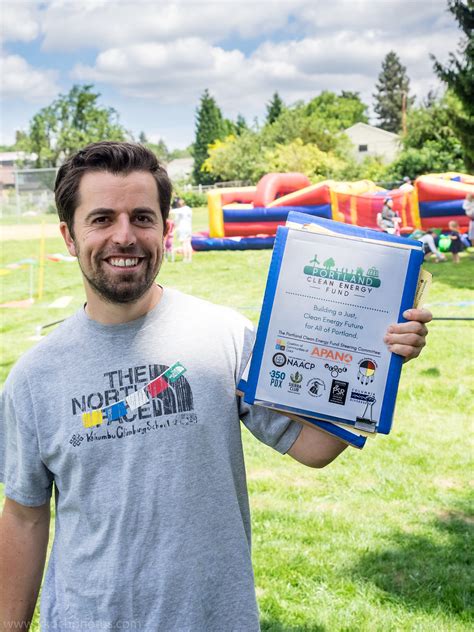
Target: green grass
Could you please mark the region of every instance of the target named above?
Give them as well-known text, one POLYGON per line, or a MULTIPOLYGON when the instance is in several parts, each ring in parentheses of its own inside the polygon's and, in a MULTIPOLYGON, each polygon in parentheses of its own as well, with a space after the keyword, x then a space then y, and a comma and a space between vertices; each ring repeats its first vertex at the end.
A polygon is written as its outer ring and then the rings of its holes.
MULTIPOLYGON (((472 448, 470 437, 473 402, 473 323, 468 321, 433 321, 422 357, 404 367, 392 435, 371 440, 362 453, 351 448, 325 470, 310 470, 262 446, 243 430, 253 521, 253 559, 263 630, 272 632, 395 631, 467 631, 473 627, 472 570, 472 448)), ((164 263, 160 282, 221 304, 232 306, 257 322, 270 255, 268 251, 195 254, 192 265, 164 263)), ((29 339, 36 327, 69 315, 84 301, 81 280, 75 264, 47 262, 44 299, 27 310, 4 310, 1 380, 5 378, 14 361, 34 343, 29 339), (53 310, 47 305, 63 294, 75 297, 65 310, 53 310)), ((435 279, 429 298, 432 312, 439 317, 473 317, 474 300, 473 280, 474 252, 464 253, 460 264, 427 264, 435 279)), ((24 298, 28 290, 27 272, 19 271, 1 278, 4 286, 2 301, 24 298)), ((38 254, 38 241, 20 241, 2 244, 1 264, 38 254)), ((47 239, 47 252, 66 252, 59 239, 47 239)), ((207 221, 204 209, 195 212, 195 228, 204 229, 207 221)), ((38 631, 37 617, 31 630, 38 631)))

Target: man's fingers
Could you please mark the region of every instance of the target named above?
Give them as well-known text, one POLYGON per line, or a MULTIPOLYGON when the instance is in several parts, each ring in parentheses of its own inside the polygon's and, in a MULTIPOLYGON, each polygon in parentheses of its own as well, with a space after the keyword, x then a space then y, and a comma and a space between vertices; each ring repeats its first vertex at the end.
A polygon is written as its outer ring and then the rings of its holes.
MULTIPOLYGON (((422 323, 415 321, 410 321, 410 322, 395 324, 390 326, 387 331, 386 338, 388 337, 406 334, 415 334, 422 337, 426 337, 428 333, 427 327, 422 323)), ((395 338, 392 342, 396 342, 395 338)), ((385 341, 388 342, 387 338, 385 341)))
POLYGON ((403 313, 403 317, 410 321, 416 321, 424 323, 427 323, 431 321, 433 317, 432 313, 426 309, 419 309, 414 308, 407 310, 403 313))
POLYGON ((402 356, 405 360, 405 361, 413 359, 419 356, 424 345, 419 346, 415 346, 399 344, 393 344, 388 347, 391 352, 398 355, 402 356))
POLYGON ((415 333, 405 333, 401 334, 389 334, 383 339, 389 346, 396 345, 406 345, 416 347, 423 347, 426 343, 425 336, 415 333))

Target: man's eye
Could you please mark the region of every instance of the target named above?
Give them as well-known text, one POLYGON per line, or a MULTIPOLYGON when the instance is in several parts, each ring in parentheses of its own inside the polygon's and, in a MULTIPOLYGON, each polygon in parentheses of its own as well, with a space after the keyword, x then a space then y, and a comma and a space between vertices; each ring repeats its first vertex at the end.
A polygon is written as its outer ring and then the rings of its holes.
POLYGON ((142 223, 148 223, 152 221, 151 217, 147 215, 137 215, 135 219, 136 219, 137 222, 142 223))
POLYGON ((94 224, 104 224, 108 222, 109 221, 109 217, 107 216, 99 216, 93 219, 93 221, 94 224))

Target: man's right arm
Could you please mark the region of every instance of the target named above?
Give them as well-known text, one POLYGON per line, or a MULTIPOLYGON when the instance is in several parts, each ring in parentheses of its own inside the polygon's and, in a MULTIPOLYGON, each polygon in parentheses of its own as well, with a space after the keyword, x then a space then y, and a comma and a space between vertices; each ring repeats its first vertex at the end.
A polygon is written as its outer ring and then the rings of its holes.
POLYGON ((21 505, 6 497, 0 524, 0 631, 16 629, 27 630, 31 622, 40 588, 45 562, 49 535, 50 513, 50 506, 49 502, 37 507, 29 507, 21 505))

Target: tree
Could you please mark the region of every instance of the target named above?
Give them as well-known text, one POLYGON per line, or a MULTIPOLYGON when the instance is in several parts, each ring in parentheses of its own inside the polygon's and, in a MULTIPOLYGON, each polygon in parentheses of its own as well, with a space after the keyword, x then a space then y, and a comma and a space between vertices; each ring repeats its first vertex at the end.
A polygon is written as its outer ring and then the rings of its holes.
POLYGON ((93 91, 93 85, 74 85, 67 95, 60 95, 49 105, 41 109, 31 120, 28 133, 21 139, 19 149, 36 154, 35 167, 56 167, 66 158, 75 151, 88 144, 106 139, 120 141, 125 140, 129 135, 119 122, 117 113, 113 108, 100 106, 98 102, 100 94, 93 91))
POLYGON ((144 144, 150 149, 154 152, 158 159, 162 162, 168 162, 170 159, 170 154, 167 147, 165 143, 161 138, 157 143, 154 143, 146 141, 144 144))
POLYGON ((209 156, 208 149, 213 142, 224 137, 226 128, 229 126, 224 123, 222 114, 215 100, 206 88, 201 98, 200 105, 197 111, 196 116, 194 151, 194 162, 193 177, 196 184, 211 184, 216 181, 216 177, 210 172, 202 169, 204 163, 209 156))
POLYGON ((235 127, 236 134, 240 136, 244 131, 248 130, 248 126, 246 121, 244 117, 239 113, 236 120, 235 127))
POLYGON ((266 107, 267 110, 266 123, 271 124, 275 122, 279 117, 284 109, 284 104, 278 93, 279 92, 275 92, 271 100, 266 107))
POLYGON ((201 168, 214 177, 214 181, 219 180, 225 181, 236 180, 255 182, 268 171, 264 156, 265 152, 260 134, 246 129, 240 136, 231 135, 224 140, 217 140, 209 146, 209 155, 201 168))
POLYGON ((464 35, 459 44, 458 56, 451 52, 447 65, 443 65, 432 56, 435 71, 438 76, 458 98, 461 105, 460 110, 454 114, 453 126, 457 133, 463 149, 465 167, 468 172, 474 171, 474 33, 474 4, 473 0, 464 1, 460 0, 449 0, 448 5, 449 10, 455 17, 464 35))
POLYGON ((337 177, 344 171, 345 164, 343 160, 332 153, 321 151, 316 144, 303 144, 302 140, 298 138, 290 143, 282 145, 278 145, 274 148, 266 152, 265 158, 268 172, 300 172, 305 174, 313 181, 321 180, 326 178, 337 177))
POLYGON ((390 51, 386 56, 382 63, 382 70, 378 77, 378 82, 376 85, 376 92, 373 96, 375 100, 375 104, 374 109, 379 119, 379 127, 389 132, 399 133, 402 127, 402 113, 404 106, 407 111, 414 102, 414 97, 409 97, 409 79, 406 73, 406 68, 402 65, 398 56, 394 51, 390 51))
POLYGON ((460 109, 460 105, 456 97, 448 93, 438 99, 433 95, 422 105, 411 110, 407 117, 407 131, 402 140, 403 150, 393 163, 387 167, 387 179, 399 180, 408 175, 413 179, 425 173, 453 171, 463 170, 463 149, 454 125, 457 113, 460 109))
POLYGON ((148 140, 146 135, 144 131, 141 131, 139 135, 139 143, 144 144, 148 143, 148 140))
POLYGON ((306 107, 306 111, 307 115, 318 118, 322 121, 333 131, 342 131, 359 122, 368 123, 367 106, 360 98, 359 93, 355 92, 342 91, 339 96, 334 93, 329 91, 323 91, 309 102, 306 107))

